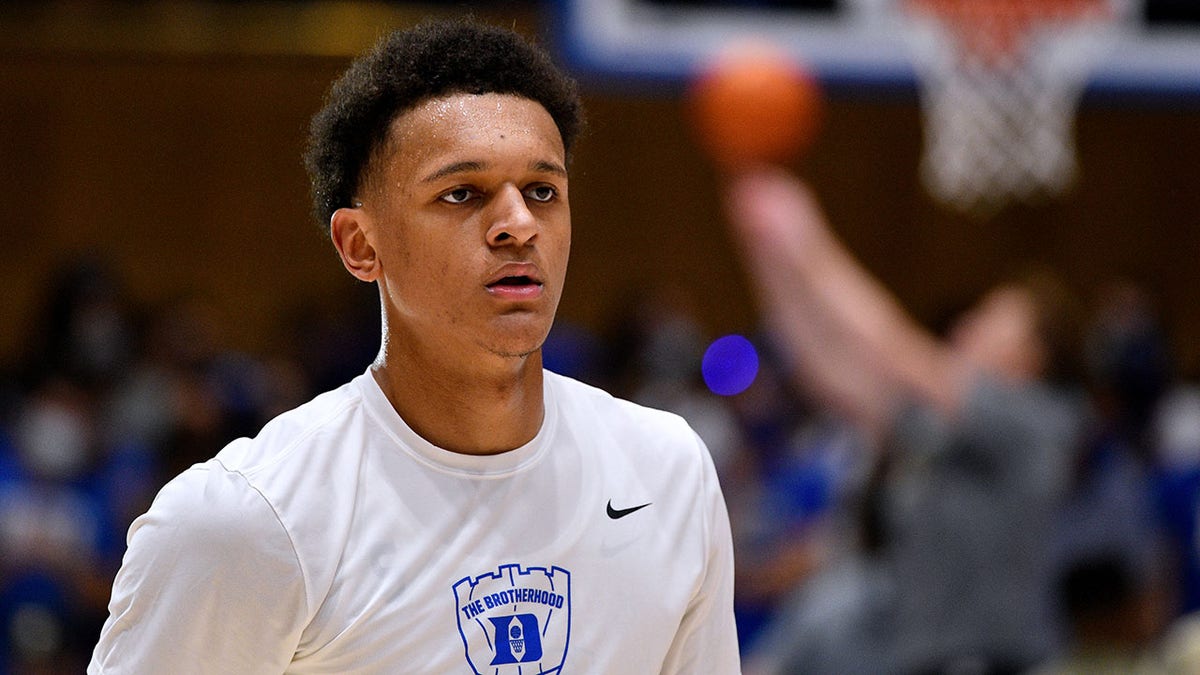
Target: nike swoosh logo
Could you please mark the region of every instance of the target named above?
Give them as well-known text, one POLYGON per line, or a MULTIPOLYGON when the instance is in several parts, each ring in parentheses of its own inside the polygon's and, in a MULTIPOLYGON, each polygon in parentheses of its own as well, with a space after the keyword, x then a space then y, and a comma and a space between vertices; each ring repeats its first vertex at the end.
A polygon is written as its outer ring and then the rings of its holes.
POLYGON ((648 503, 624 509, 614 509, 610 500, 606 506, 606 510, 608 517, 614 520, 622 518, 646 507, 652 504, 648 503))

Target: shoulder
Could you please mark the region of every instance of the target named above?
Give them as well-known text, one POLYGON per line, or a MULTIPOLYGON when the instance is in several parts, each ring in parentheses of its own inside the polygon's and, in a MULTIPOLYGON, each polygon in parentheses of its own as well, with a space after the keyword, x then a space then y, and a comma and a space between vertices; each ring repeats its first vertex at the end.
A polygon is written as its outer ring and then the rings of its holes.
POLYGON ((128 534, 128 549, 113 594, 131 600, 139 590, 170 597, 171 602, 181 602, 188 592, 218 596, 244 591, 279 600, 282 593, 305 605, 304 578, 300 559, 273 506, 241 476, 211 462, 188 469, 164 486, 147 512, 133 521, 128 534))
POLYGON ((246 662, 246 654, 271 667, 286 663, 315 598, 308 591, 303 567, 288 535, 270 504, 239 475, 212 462, 186 470, 161 489, 148 512, 136 519, 129 530, 127 550, 113 585, 108 617, 94 654, 93 669, 129 672, 135 669, 159 672, 175 671, 202 658, 209 669, 226 671, 246 662))
POLYGON ((616 482, 642 485, 652 494, 672 494, 675 499, 685 502, 715 490, 716 480, 713 460, 706 445, 688 423, 679 415, 618 398, 600 389, 555 374, 550 388, 559 412, 559 438, 576 446, 588 458, 598 475, 609 477, 616 482))
POLYGON ((202 548, 202 556, 232 555, 239 552, 287 561, 301 569, 309 584, 310 602, 336 570, 338 555, 354 519, 364 460, 376 426, 363 405, 361 390, 354 381, 270 420, 255 437, 234 440, 209 461, 193 466, 165 486, 144 518, 150 524, 174 523, 172 533, 157 532, 156 536, 189 537, 189 548, 202 548))
POLYGON ((131 545, 140 538, 154 539, 156 545, 177 552, 185 551, 190 558, 202 560, 229 560, 228 556, 243 554, 249 550, 278 545, 276 552, 281 558, 296 558, 274 506, 240 474, 229 470, 213 461, 191 467, 170 481, 161 489, 148 511, 133 523, 129 536, 131 545))
POLYGON ((969 396, 963 415, 982 436, 993 436, 1007 431, 1009 435, 1022 434, 1045 443, 1059 444, 1070 443, 1078 431, 1085 409, 1082 396, 1067 389, 1038 382, 1014 384, 981 377, 969 396))
POLYGON ((229 470, 249 476, 265 472, 288 460, 292 455, 304 453, 336 440, 338 436, 346 433, 362 414, 362 399, 357 379, 336 389, 320 394, 311 400, 272 419, 253 438, 240 438, 228 444, 214 459, 229 470))
POLYGON ((1024 486, 1053 488, 1060 480, 1074 445, 1078 442, 1084 410, 1081 400, 1069 392, 1058 390, 1039 383, 1014 383, 980 375, 974 382, 961 410, 954 416, 938 415, 928 408, 915 407, 908 410, 897 421, 892 438, 898 449, 915 456, 971 457, 986 460, 983 466, 1002 467, 1024 486))
POLYGON ((680 451, 691 454, 703 448, 698 435, 679 414, 649 407, 616 397, 599 388, 547 371, 549 390, 554 397, 564 420, 573 427, 588 429, 597 434, 642 448, 660 451, 680 451))

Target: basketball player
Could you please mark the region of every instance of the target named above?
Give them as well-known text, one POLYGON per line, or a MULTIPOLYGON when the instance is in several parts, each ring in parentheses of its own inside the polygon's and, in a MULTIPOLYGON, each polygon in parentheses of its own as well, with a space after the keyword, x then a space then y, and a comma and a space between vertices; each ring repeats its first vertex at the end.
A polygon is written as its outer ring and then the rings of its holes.
POLYGON ((808 186, 783 169, 753 169, 738 175, 727 191, 730 222, 744 250, 767 320, 791 359, 797 381, 811 395, 876 440, 886 459, 879 494, 871 495, 880 508, 880 570, 890 576, 863 584, 861 592, 888 591, 861 603, 862 614, 850 619, 848 592, 836 619, 825 620, 826 640, 781 638, 782 651, 749 665, 756 672, 873 672, 912 675, 962 673, 1001 674, 1027 672, 1055 649, 1051 539, 1058 500, 1065 494, 1068 466, 1079 438, 1080 412, 1073 397, 1059 387, 1073 357, 1072 295, 1048 273, 1039 271, 996 286, 959 319, 947 340, 923 330, 835 237, 808 186))
POLYGON ((441 22, 390 35, 342 75, 314 120, 308 157, 318 215, 351 276, 378 285, 383 315, 382 345, 376 361, 361 376, 268 423, 256 438, 235 440, 209 462, 193 466, 164 487, 147 513, 134 522, 90 673, 737 673, 740 665, 732 609, 732 551, 727 514, 708 451, 692 430, 675 415, 643 408, 542 369, 540 352, 562 292, 570 244, 568 156, 582 119, 575 87, 542 52, 511 32, 469 22, 441 22))

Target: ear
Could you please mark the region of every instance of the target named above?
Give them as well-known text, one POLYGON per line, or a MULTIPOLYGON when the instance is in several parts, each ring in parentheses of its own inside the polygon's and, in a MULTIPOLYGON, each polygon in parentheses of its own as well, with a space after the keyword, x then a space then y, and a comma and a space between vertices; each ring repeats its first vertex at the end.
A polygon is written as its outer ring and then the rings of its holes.
POLYGON ((369 218, 362 208, 340 208, 331 216, 330 229, 331 238, 347 271, 356 278, 365 282, 376 281, 380 272, 380 266, 376 252, 368 237, 369 218))

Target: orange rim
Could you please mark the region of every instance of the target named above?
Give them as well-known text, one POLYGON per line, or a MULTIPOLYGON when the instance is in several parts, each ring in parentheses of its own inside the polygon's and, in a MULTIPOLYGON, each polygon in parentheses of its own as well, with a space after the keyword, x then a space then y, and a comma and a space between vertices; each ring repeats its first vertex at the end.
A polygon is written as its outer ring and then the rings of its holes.
POLYGON ((956 33, 963 46, 964 55, 974 55, 990 63, 1002 62, 1020 53, 1025 37, 1032 27, 1049 23, 1069 22, 1103 18, 1111 15, 1111 9, 1106 0, 905 0, 904 5, 907 11, 937 18, 946 27, 956 33))

